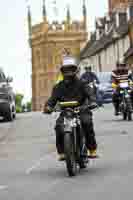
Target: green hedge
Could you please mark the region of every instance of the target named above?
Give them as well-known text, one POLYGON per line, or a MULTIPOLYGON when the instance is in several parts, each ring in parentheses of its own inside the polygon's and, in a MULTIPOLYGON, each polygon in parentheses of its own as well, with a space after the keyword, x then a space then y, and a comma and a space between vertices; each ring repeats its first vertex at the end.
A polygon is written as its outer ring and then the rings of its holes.
POLYGON ((22 108, 20 106, 16 105, 16 113, 22 113, 22 108))

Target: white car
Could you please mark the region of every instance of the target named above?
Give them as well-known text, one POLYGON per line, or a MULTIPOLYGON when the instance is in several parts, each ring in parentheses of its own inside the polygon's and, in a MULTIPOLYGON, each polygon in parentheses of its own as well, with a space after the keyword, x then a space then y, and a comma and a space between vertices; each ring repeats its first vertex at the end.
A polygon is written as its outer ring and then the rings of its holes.
POLYGON ((8 121, 12 121, 14 118, 15 120, 16 114, 15 97, 15 95, 13 91, 13 89, 10 85, 9 83, 12 81, 12 78, 8 77, 9 78, 6 78, 4 73, 0 68, 0 116, 4 118, 4 119, 8 121))

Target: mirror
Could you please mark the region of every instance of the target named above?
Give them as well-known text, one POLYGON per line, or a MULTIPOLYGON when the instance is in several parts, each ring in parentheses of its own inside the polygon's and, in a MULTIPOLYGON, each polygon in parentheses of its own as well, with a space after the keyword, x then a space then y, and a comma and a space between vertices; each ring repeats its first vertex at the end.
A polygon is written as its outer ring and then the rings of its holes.
POLYGON ((6 79, 7 83, 14 81, 13 80, 13 78, 8 76, 6 79))

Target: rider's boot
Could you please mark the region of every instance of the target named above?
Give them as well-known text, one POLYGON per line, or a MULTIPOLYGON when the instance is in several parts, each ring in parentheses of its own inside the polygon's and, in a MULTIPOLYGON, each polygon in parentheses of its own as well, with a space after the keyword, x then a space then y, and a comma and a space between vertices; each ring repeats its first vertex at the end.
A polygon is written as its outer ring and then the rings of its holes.
POLYGON ((119 114, 118 110, 115 109, 115 116, 118 116, 119 114))
POLYGON ((65 160, 65 156, 63 153, 58 155, 59 157, 58 156, 58 161, 64 161, 65 160))
POLYGON ((96 149, 91 149, 93 150, 88 150, 87 153, 88 157, 94 159, 92 158, 97 158, 98 157, 96 149))

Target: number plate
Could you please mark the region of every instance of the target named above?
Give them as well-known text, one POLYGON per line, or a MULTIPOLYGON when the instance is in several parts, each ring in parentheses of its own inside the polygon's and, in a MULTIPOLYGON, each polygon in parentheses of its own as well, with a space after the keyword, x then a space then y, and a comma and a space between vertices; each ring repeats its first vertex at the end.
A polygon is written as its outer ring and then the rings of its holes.
POLYGON ((129 96, 129 94, 126 94, 125 97, 128 98, 129 96))
POLYGON ((128 83, 129 82, 122 82, 124 83, 120 83, 120 88, 127 88, 129 86, 128 83))

